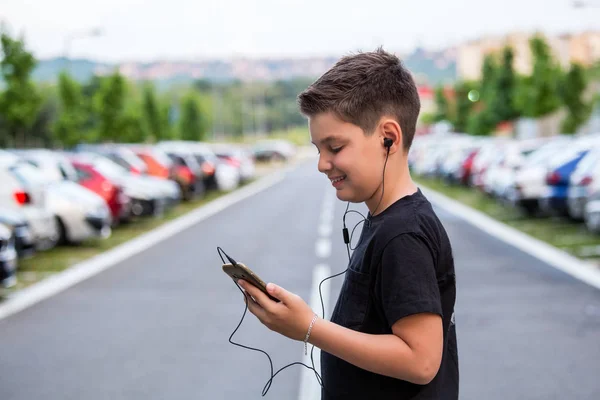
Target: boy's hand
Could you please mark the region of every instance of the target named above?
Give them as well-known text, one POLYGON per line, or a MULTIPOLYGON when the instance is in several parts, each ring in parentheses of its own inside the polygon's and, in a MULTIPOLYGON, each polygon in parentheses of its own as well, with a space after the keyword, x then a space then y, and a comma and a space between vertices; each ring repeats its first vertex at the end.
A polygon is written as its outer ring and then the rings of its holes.
POLYGON ((294 340, 303 341, 305 337, 314 314, 310 307, 299 296, 271 283, 267 284, 267 290, 270 295, 280 300, 280 303, 273 301, 259 289, 245 281, 239 279, 238 283, 246 293, 246 302, 251 313, 255 315, 261 322, 270 329, 294 340))

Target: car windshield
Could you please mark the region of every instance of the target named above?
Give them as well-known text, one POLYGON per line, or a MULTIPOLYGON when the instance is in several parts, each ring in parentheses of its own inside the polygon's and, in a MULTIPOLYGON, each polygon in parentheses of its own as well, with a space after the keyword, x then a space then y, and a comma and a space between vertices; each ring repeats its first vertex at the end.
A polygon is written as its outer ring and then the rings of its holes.
POLYGON ((543 164, 549 161, 550 157, 554 154, 560 149, 563 148, 564 143, 551 143, 540 148, 530 153, 527 157, 526 161, 526 165, 534 165, 543 164))
POLYGON ((36 185, 43 185, 49 182, 49 180, 46 174, 41 173, 40 169, 37 168, 28 163, 19 163, 12 167, 11 171, 16 178, 21 184, 29 186, 36 185))
POLYGON ((102 158, 98 158, 94 160, 94 166, 100 173, 104 175, 108 178, 112 180, 113 179, 118 179, 124 175, 128 174, 127 170, 114 162, 110 160, 102 158))
POLYGON ((169 158, 167 154, 159 150, 155 149, 153 149, 150 154, 156 161, 164 166, 169 167, 173 164, 172 160, 169 158))
POLYGON ((595 150, 588 153, 580 162, 578 166, 578 172, 585 174, 587 174, 591 172, 597 164, 600 157, 600 150, 595 150))
POLYGON ((126 162, 130 165, 140 170, 144 170, 146 169, 146 165, 136 154, 131 151, 124 149, 118 153, 119 158, 120 157, 126 162))

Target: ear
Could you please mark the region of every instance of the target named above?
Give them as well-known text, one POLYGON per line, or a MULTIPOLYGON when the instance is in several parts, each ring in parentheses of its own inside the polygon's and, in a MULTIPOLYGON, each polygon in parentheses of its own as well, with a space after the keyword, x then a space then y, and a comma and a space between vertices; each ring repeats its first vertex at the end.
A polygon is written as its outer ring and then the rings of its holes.
POLYGON ((382 138, 381 139, 383 147, 383 142, 384 138, 392 139, 392 145, 390 148, 390 155, 396 152, 399 150, 403 149, 402 134, 401 128, 398 123, 394 118, 383 118, 380 125, 382 138))

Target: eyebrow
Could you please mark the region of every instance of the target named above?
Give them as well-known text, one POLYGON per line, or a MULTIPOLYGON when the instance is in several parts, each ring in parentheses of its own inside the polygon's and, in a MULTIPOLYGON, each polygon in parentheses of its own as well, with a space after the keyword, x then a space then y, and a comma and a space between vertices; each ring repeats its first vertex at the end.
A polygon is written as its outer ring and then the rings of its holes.
MULTIPOLYGON (((325 138, 320 141, 320 144, 323 144, 337 140, 341 139, 340 138, 336 136, 330 136, 325 138)), ((317 144, 315 142, 311 140, 311 143, 315 145, 317 144)))

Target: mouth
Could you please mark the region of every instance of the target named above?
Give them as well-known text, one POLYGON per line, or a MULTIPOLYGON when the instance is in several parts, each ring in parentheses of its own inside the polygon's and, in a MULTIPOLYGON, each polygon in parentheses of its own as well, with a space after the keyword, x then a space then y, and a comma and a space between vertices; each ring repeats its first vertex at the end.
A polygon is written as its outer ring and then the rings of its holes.
POLYGON ((343 176, 331 177, 329 178, 332 184, 335 184, 341 182, 346 179, 346 176, 344 174, 343 176))

